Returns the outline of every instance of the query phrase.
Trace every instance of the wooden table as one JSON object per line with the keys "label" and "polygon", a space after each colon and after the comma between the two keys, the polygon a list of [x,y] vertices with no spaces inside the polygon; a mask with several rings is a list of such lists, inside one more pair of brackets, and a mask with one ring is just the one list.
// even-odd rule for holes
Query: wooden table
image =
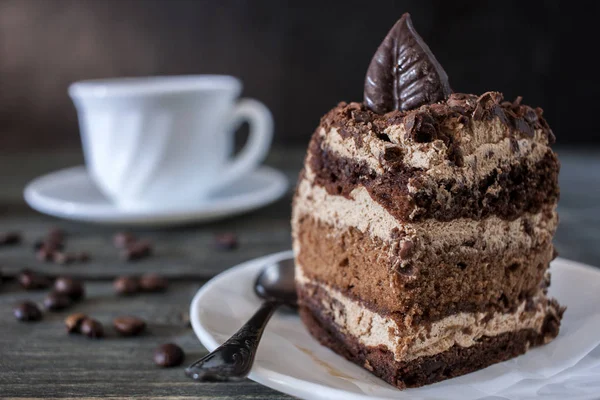
{"label": "wooden table", "polygon": [[[24,184],[38,175],[60,168],[79,164],[83,161],[78,151],[51,155],[39,154],[0,156],[0,204],[0,231],[21,230],[26,241],[19,246],[0,248],[0,267],[5,275],[13,276],[25,267],[48,274],[76,276],[85,279],[87,298],[68,311],[45,314],[42,322],[21,324],[12,316],[12,304],[27,299],[40,302],[48,291],[30,292],[21,290],[13,279],[0,284],[0,397],[46,398],[51,397],[237,398],[267,399],[289,397],[248,380],[232,384],[193,382],[184,375],[183,367],[160,369],[152,363],[153,349],[162,343],[175,342],[185,350],[187,364],[207,353],[187,324],[189,302],[206,280],[227,268],[249,259],[290,248],[290,231],[289,224],[292,184],[287,196],[273,205],[241,217],[204,225],[158,230],[134,230],[139,237],[151,239],[155,244],[156,256],[133,264],[120,261],[111,243],[112,236],[119,228],[67,222],[37,214],[24,204],[21,195]],[[600,153],[561,151],[563,170],[561,174],[562,197],[560,206],[561,222],[556,241],[561,256],[600,266]],[[33,241],[44,235],[51,226],[61,227],[69,233],[68,248],[72,250],[88,250],[93,258],[90,263],[65,266],[37,262],[32,249]],[[165,294],[142,294],[125,298],[115,296],[111,282],[117,275],[158,272],[170,278],[170,288]],[[65,316],[74,311],[83,312],[101,321],[107,330],[107,338],[97,340],[66,334],[63,323]],[[293,183],[301,165],[304,149],[275,149],[266,163],[284,171]],[[118,338],[109,324],[118,315],[138,315],[148,322],[148,332],[139,338]],[[217,251],[211,246],[214,233],[234,232],[239,236],[240,247],[232,251]]]}

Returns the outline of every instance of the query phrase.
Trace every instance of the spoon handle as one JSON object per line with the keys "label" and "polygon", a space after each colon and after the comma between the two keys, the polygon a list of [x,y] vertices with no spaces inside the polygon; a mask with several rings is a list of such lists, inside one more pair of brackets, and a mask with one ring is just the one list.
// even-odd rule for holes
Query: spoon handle
{"label": "spoon handle", "polygon": [[186,374],[196,381],[234,381],[244,379],[250,372],[262,334],[266,325],[273,313],[282,303],[271,301],[265,301],[258,310],[233,336],[220,346],[209,354],[198,360],[189,366],[186,370]]}

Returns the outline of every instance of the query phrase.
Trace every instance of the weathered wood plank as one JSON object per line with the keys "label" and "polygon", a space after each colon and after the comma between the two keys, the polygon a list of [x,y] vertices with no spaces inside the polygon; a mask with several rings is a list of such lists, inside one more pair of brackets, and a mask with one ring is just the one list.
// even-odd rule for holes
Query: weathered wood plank
{"label": "weathered wood plank", "polygon": [[[25,299],[41,302],[47,291],[27,292],[20,290],[13,281],[0,286],[0,391],[0,397],[26,397],[37,398],[81,396],[90,397],[158,397],[237,398],[250,399],[283,398],[284,395],[249,381],[233,384],[204,384],[191,381],[183,373],[184,366],[168,369],[160,369],[153,364],[152,357],[154,347],[167,342],[176,342],[186,351],[186,364],[206,354],[206,349],[202,346],[185,320],[190,301],[202,283],[174,282],[166,293],[142,294],[126,298],[114,296],[110,282],[87,282],[86,287],[88,294],[85,300],[65,312],[45,313],[43,321],[32,323],[23,323],[15,320],[12,314],[12,304]],[[67,335],[62,321],[70,312],[83,312],[101,321],[104,325],[107,337],[98,341],[77,335]],[[141,317],[148,322],[148,332],[137,338],[119,338],[111,325],[112,318],[120,315],[133,315]]]}
{"label": "weathered wood plank", "polygon": [[[0,247],[0,267],[5,274],[14,275],[25,267],[52,275],[66,274],[94,279],[103,278],[107,279],[122,274],[138,274],[148,272],[159,272],[168,276],[186,279],[190,277],[207,278],[243,261],[267,254],[291,248],[289,219],[291,198],[289,195],[269,207],[240,217],[210,224],[163,230],[144,230],[134,231],[137,236],[151,240],[154,245],[154,255],[146,259],[134,262],[122,261],[112,243],[112,237],[118,228],[82,224],[53,220],[35,213],[33,211],[1,218],[1,230],[18,230],[23,233],[24,241],[21,245]],[[33,245],[36,239],[43,237],[51,225],[63,228],[68,232],[67,251],[88,251],[92,258],[89,262],[60,265],[36,260]],[[218,250],[213,247],[214,235],[221,232],[235,232],[239,239],[239,247],[231,251]]]}

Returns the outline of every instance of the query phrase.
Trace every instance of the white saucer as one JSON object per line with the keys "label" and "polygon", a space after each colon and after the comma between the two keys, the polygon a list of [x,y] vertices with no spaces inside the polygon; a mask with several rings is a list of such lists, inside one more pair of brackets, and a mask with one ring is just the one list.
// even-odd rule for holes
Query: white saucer
{"label": "white saucer", "polygon": [[[600,269],[558,258],[552,264],[552,285],[549,293],[567,307],[559,336],[549,344],[530,350],[527,354],[467,375],[420,388],[400,391],[322,346],[310,336],[296,314],[276,313],[266,329],[249,378],[262,384],[290,395],[308,399],[418,399],[422,400],[445,399],[571,399],[597,399],[600,388],[600,312],[598,308],[600,288]],[[288,251],[249,261],[222,273],[204,285],[191,302],[190,318],[193,328],[203,345],[211,351],[227,339],[258,309],[260,302],[251,287],[257,275],[267,264],[292,256],[292,252]]]}
{"label": "white saucer", "polygon": [[113,204],[99,191],[91,180],[84,166],[79,166],[58,171],[35,179],[26,186],[24,193],[25,200],[31,207],[40,212],[54,216],[74,220],[111,224],[144,225],[172,225],[196,222],[204,222],[240,214],[270,204],[284,195],[288,187],[287,179],[281,172],[266,166],[260,167],[238,182],[214,195],[210,198],[192,206],[153,211],[146,210],[140,211],[119,209]]}

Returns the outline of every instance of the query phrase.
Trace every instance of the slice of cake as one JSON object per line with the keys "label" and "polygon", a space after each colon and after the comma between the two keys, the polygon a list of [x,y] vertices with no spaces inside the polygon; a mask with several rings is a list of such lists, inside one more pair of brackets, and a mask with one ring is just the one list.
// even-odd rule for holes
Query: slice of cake
{"label": "slice of cake", "polygon": [[503,101],[501,93],[489,92],[479,96],[451,92],[445,73],[413,27],[406,13],[389,33],[375,55],[367,73],[364,103],[341,103],[325,115],[312,138],[294,198],[292,224],[300,314],[310,333],[321,343],[399,388],[416,387],[468,373],[525,353],[529,348],[549,342],[557,335],[564,309],[546,295],[549,282],[548,265],[555,255],[552,240],[558,221],[557,214],[559,161],[550,147],[555,139],[540,110],[521,104],[521,97],[512,102]]}

